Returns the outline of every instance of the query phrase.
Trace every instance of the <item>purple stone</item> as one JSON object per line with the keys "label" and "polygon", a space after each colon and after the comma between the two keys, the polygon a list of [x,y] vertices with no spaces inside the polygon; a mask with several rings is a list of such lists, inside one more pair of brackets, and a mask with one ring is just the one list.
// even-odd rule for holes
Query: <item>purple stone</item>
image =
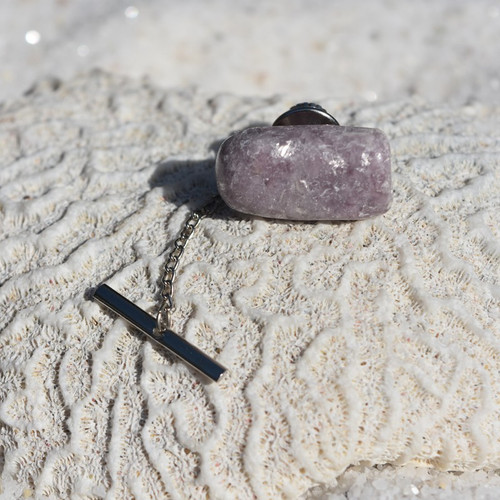
{"label": "purple stone", "polygon": [[378,129],[329,125],[295,125],[258,128],[249,128],[230,137],[222,144],[216,159],[216,176],[219,193],[226,203],[235,210],[256,216],[294,220],[359,220],[387,212],[391,202],[391,171],[389,142],[384,133]]}

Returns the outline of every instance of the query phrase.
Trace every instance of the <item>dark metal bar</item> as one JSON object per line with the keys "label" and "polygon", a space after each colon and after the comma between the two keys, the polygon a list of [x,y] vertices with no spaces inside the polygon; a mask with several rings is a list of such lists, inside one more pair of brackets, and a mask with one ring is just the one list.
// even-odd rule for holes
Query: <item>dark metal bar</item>
{"label": "dark metal bar", "polygon": [[153,334],[156,326],[156,319],[144,311],[107,285],[103,284],[98,287],[94,293],[94,297],[97,301],[110,309],[145,334],[152,340],[163,347],[166,348],[194,368],[214,381],[217,381],[226,370],[225,368],[200,350],[169,329],[162,332],[157,336]]}

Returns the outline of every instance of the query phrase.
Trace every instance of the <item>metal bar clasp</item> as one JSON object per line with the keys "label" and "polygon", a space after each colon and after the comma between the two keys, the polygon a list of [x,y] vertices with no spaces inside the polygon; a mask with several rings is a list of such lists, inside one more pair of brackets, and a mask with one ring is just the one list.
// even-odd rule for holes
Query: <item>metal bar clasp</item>
{"label": "metal bar clasp", "polygon": [[157,324],[156,319],[130,301],[107,285],[103,284],[98,287],[94,293],[94,297],[98,302],[107,307],[127,321],[136,328],[148,336],[151,340],[170,351],[189,365],[212,380],[217,382],[220,377],[227,369],[180,336],[168,329],[162,331],[157,334],[155,332]]}

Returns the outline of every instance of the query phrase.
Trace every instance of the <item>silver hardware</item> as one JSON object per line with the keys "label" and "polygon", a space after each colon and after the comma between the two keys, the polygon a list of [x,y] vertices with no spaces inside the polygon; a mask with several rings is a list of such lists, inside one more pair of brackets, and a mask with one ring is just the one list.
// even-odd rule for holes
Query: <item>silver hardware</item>
{"label": "silver hardware", "polygon": [[314,103],[299,103],[281,115],[274,121],[273,126],[307,125],[339,125],[337,120],[323,108],[319,105]]}
{"label": "silver hardware", "polygon": [[153,333],[161,335],[164,330],[171,328],[171,314],[174,307],[173,299],[174,283],[181,256],[183,255],[186,245],[202,218],[213,213],[221,202],[221,198],[217,195],[200,210],[190,213],[179,236],[174,242],[174,246],[168,257],[164,267],[164,273],[161,280],[163,287],[161,291],[162,300],[156,318],[157,325]]}
{"label": "silver hardware", "polygon": [[165,329],[159,333],[155,333],[157,323],[155,318],[144,311],[107,285],[103,284],[98,287],[94,293],[94,298],[99,302],[113,311],[149,337],[151,339],[183,360],[192,367],[208,377],[213,381],[217,381],[226,370],[225,368],[200,350],[169,329]]}

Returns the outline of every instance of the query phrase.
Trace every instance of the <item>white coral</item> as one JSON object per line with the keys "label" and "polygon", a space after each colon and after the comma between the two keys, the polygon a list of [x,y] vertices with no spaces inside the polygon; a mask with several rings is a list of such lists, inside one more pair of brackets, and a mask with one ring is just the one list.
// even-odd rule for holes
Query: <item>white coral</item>
{"label": "white coral", "polygon": [[500,374],[499,347],[500,197],[498,135],[487,126],[499,110],[478,105],[442,110],[414,102],[359,106],[325,103],[340,120],[351,115],[351,125],[378,126],[389,135],[394,157],[394,204],[386,216],[354,223],[296,224],[243,218],[224,209],[204,221],[184,254],[176,289],[174,328],[230,368],[221,383],[205,386],[180,362],[156,350],[138,334],[84,297],[89,289],[105,280],[143,307],[153,309],[158,298],[157,281],[168,250],[187,213],[189,204],[199,206],[214,193],[213,162],[215,144],[233,130],[258,120],[271,122],[288,105],[232,98],[208,100],[203,94],[162,90],[97,73],[50,89],[45,86],[19,101],[4,106],[0,115],[1,166],[0,319],[0,446],[5,456],[2,490],[14,496],[33,489],[40,497],[79,494],[129,498],[204,497],[241,499],[295,497],[317,485],[331,484],[350,464],[415,462],[442,469],[494,469],[500,467]]}

